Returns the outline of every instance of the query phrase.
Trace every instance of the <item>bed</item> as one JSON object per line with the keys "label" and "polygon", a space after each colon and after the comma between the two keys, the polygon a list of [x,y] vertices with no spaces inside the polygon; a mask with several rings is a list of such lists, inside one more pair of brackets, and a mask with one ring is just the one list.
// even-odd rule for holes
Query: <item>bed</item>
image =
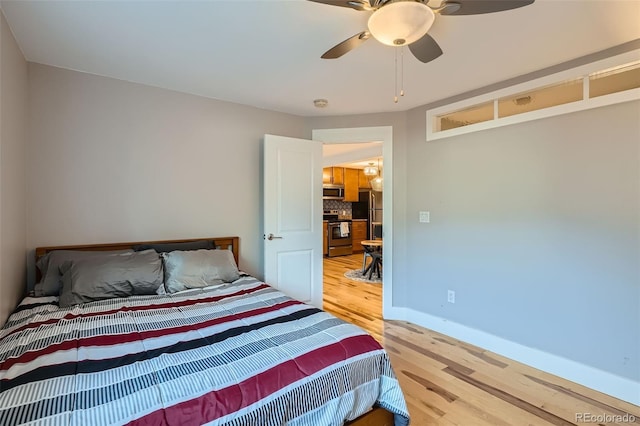
{"label": "bed", "polygon": [[[0,425],[87,425],[116,424],[141,425],[342,425],[407,425],[409,421],[405,400],[384,349],[366,332],[321,310],[291,298],[255,278],[238,271],[239,237],[215,238],[36,248],[40,285],[44,285],[50,273],[59,273],[59,296],[36,286],[38,297],[25,297],[0,331]],[[115,265],[143,258],[145,268],[157,268],[154,252],[162,261],[162,283],[151,294],[147,282],[143,285],[109,287],[107,292],[94,282],[110,281],[94,271],[108,269],[112,279]],[[216,279],[194,287],[186,271],[191,271],[194,260],[203,261],[195,255],[223,258],[237,269],[233,280]],[[78,252],[88,255],[56,265],[53,256]],[[228,269],[217,264],[211,276],[219,277]],[[127,263],[124,271],[135,277],[138,271]],[[163,253],[158,247],[174,247]],[[88,281],[91,291],[87,293],[84,286]],[[43,276],[40,269],[49,269]]]}

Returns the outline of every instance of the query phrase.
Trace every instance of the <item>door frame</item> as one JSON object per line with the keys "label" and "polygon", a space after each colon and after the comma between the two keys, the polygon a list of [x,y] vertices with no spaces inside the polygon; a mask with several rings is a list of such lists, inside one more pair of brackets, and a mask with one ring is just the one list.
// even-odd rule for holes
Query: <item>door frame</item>
{"label": "door frame", "polygon": [[382,314],[383,318],[389,318],[393,305],[393,284],[392,279],[393,273],[392,269],[393,265],[393,176],[393,126],[381,126],[377,127],[340,128],[328,129],[312,129],[312,139],[328,143],[383,142],[383,168],[382,172],[383,182],[383,235],[385,250],[383,258],[383,265]]}

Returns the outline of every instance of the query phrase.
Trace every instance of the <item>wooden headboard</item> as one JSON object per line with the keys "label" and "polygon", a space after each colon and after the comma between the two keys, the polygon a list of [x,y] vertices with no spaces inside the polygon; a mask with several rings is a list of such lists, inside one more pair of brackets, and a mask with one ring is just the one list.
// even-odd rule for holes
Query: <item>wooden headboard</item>
{"label": "wooden headboard", "polygon": [[211,238],[203,238],[172,240],[146,241],[113,243],[84,245],[51,246],[49,247],[39,247],[35,249],[36,260],[48,253],[55,250],[71,250],[94,251],[105,251],[131,249],[135,246],[143,244],[179,243],[184,242],[209,241],[213,241],[214,247],[221,249],[228,249],[232,251],[237,265],[239,260],[239,237],[215,237]]}

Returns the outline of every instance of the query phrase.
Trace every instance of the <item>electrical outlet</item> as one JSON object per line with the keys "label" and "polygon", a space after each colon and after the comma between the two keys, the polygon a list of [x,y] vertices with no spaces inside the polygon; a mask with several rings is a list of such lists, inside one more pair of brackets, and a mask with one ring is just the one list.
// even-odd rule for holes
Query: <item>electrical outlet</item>
{"label": "electrical outlet", "polygon": [[428,211],[420,211],[419,214],[419,222],[422,223],[429,223],[430,221],[430,212]]}
{"label": "electrical outlet", "polygon": [[451,290],[448,290],[447,297],[447,301],[450,303],[455,303],[455,291]]}

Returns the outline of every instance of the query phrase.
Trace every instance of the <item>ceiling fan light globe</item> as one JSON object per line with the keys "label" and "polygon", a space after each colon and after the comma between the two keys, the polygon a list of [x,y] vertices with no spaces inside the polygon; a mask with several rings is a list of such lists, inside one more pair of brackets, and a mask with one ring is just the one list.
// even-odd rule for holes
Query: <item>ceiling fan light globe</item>
{"label": "ceiling fan light globe", "polygon": [[394,46],[408,45],[422,38],[428,31],[431,27],[435,19],[435,13],[425,4],[420,2],[410,1],[397,1],[399,2],[390,3],[376,10],[370,17],[368,21],[368,28],[373,37],[385,45]]}

